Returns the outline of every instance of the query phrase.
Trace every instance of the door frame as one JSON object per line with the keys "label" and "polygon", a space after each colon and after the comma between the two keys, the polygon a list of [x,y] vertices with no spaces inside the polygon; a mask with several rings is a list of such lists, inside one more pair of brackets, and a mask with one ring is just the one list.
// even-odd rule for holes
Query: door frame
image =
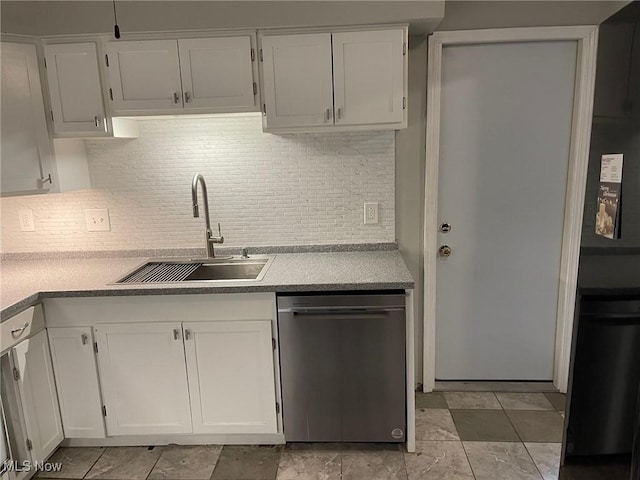
{"label": "door frame", "polygon": [[554,363],[553,384],[560,392],[566,392],[567,387],[577,283],[577,276],[591,131],[598,33],[598,26],[572,26],[568,27],[540,27],[436,32],[429,38],[428,53],[426,136],[425,207],[424,228],[424,289],[423,392],[431,392],[435,386],[437,237],[439,144],[440,140],[442,53],[443,46],[514,42],[551,41],[573,40],[578,42],[576,73],[565,207],[560,266]]}

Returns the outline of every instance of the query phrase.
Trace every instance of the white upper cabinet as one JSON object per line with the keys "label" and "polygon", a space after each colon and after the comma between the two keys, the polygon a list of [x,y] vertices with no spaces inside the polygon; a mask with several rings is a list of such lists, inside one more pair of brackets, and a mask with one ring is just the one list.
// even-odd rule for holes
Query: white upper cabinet
{"label": "white upper cabinet", "polygon": [[32,445],[32,461],[42,462],[53,452],[63,439],[63,432],[49,347],[46,330],[41,332],[12,348],[19,376],[18,384],[24,410],[27,433]]}
{"label": "white upper cabinet", "polygon": [[264,125],[266,131],[310,131],[322,129],[342,129],[347,126],[353,129],[397,129],[406,127],[407,66],[406,45],[407,28],[402,27],[388,29],[295,35],[266,35],[261,38],[262,74],[265,116]]}
{"label": "white upper cabinet", "polygon": [[46,192],[51,188],[52,160],[51,145],[47,127],[35,45],[28,44],[18,44],[2,42],[1,47],[2,66],[1,71],[1,158],[0,167],[1,191],[3,195],[11,193],[26,192]]}
{"label": "white upper cabinet", "polygon": [[331,33],[315,34],[266,36],[262,39],[263,83],[267,128],[327,125],[333,125],[333,107],[331,41]]}
{"label": "white upper cabinet", "polygon": [[90,132],[98,134],[106,134],[107,125],[100,80],[96,43],[90,43],[45,45],[45,53],[48,83],[51,101],[54,133],[69,133]]}
{"label": "white upper cabinet", "polygon": [[107,435],[120,435],[166,433],[192,433],[191,417],[181,322],[176,322],[153,323],[99,324],[95,329],[98,346],[98,362],[106,414]]}
{"label": "white upper cabinet", "polygon": [[178,55],[178,48],[176,40],[159,40],[155,41],[126,41],[108,42],[107,51],[109,61],[108,72],[113,103],[112,108],[115,113],[132,113],[151,110],[172,110],[182,109],[182,91],[180,77],[180,69]]}
{"label": "white upper cabinet", "polygon": [[252,36],[246,36],[172,40],[111,42],[107,43],[108,67],[113,112],[117,114],[151,114],[201,112],[235,112],[260,110],[256,102],[252,58]]}
{"label": "white upper cabinet", "polygon": [[213,110],[218,109],[225,111],[255,110],[255,102],[251,46],[251,40],[249,36],[239,37],[191,39],[184,39],[178,40],[178,44],[183,93],[184,108],[189,110],[196,109]]}
{"label": "white upper cabinet", "polygon": [[336,111],[335,122],[340,125],[399,123],[403,121],[404,73],[404,37],[402,29],[339,33],[333,34],[333,58],[335,107]]}
{"label": "white upper cabinet", "polygon": [[105,438],[105,431],[93,340],[91,327],[68,327],[66,328],[49,328],[48,333],[64,431],[66,438]]}
{"label": "white upper cabinet", "polygon": [[271,321],[234,321],[188,322],[183,323],[194,433],[277,433],[277,424],[273,352],[272,348]]}

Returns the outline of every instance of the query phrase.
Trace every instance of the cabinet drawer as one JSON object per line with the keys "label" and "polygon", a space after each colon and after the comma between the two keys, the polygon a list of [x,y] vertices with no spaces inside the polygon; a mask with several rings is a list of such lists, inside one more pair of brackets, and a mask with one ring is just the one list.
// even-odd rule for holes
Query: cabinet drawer
{"label": "cabinet drawer", "polygon": [[36,305],[21,312],[0,324],[0,351],[3,352],[19,343],[30,336],[35,334],[44,329],[44,317],[41,305]]}

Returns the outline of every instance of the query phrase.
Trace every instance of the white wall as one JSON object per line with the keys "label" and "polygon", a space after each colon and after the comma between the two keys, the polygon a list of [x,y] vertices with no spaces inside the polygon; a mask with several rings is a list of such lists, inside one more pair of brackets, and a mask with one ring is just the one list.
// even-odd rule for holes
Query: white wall
{"label": "white wall", "polygon": [[414,299],[415,323],[415,369],[417,382],[422,382],[423,334],[423,282],[424,278],[423,257],[423,242],[425,165],[426,105],[427,39],[418,37],[411,37],[409,44],[409,84],[408,127],[396,133],[396,235],[400,251],[415,281]]}
{"label": "white wall", "polygon": [[[394,132],[373,132],[302,134],[281,136],[262,133],[260,115],[186,119],[140,120],[140,139],[110,139],[86,141],[93,189],[68,193],[1,198],[1,248],[2,253],[47,251],[186,248],[203,246],[204,221],[192,217],[190,181],[196,172],[201,172],[207,181],[212,223],[221,222],[226,246],[286,245],[389,242],[395,241]],[[111,232],[87,232],[84,209],[109,208]],[[380,224],[363,225],[363,204],[366,200],[380,203]],[[33,209],[36,232],[20,232],[17,211],[22,208]]]}

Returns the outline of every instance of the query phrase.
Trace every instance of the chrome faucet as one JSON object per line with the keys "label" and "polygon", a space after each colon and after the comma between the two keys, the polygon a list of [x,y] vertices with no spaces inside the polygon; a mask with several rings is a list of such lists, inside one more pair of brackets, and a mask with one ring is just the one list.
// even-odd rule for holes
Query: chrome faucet
{"label": "chrome faucet", "polygon": [[199,218],[199,209],[197,192],[198,186],[198,182],[200,182],[203,196],[205,223],[205,238],[206,254],[208,258],[215,258],[214,247],[216,243],[221,244],[224,242],[224,238],[221,234],[220,227],[220,223],[218,223],[218,236],[213,236],[211,229],[208,203],[208,199],[206,183],[204,177],[198,172],[194,177],[192,183],[192,192],[193,214],[194,218]]}

